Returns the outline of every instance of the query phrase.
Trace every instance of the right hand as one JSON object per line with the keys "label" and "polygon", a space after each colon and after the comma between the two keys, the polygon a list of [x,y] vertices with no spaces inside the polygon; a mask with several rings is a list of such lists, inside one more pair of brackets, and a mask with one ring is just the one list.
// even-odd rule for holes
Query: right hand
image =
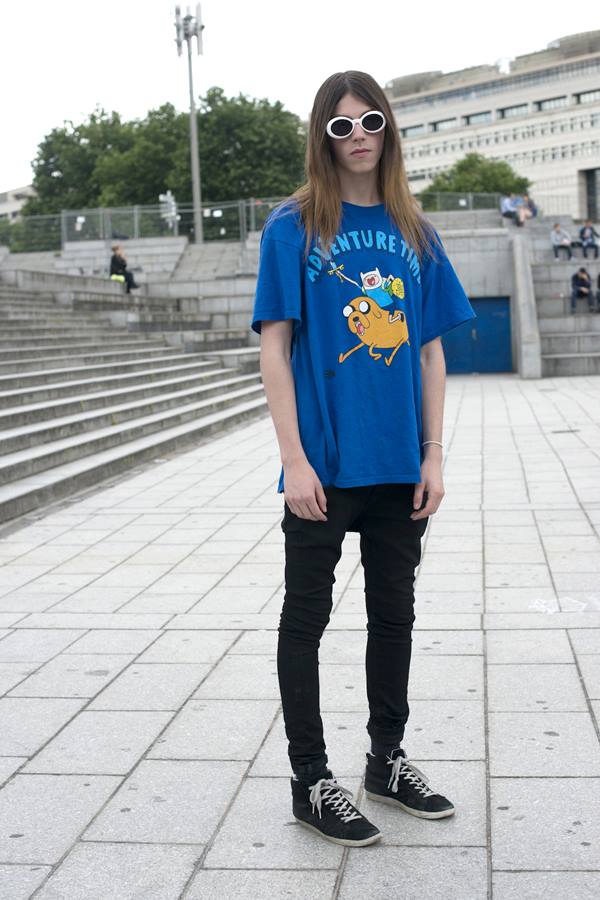
{"label": "right hand", "polygon": [[286,488],[284,492],[284,499],[291,511],[299,517],[315,521],[327,521],[326,511],[327,505],[327,498],[320,481],[315,471],[308,461],[306,459],[291,462],[284,466],[284,475]]}

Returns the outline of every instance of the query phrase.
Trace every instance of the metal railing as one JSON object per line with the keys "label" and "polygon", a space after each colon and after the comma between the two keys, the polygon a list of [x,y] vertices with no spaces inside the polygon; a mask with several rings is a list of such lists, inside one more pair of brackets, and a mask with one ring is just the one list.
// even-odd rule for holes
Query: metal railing
{"label": "metal railing", "polygon": [[[193,206],[189,205],[178,206],[178,220],[166,220],[161,206],[138,205],[129,207],[64,210],[60,214],[23,217],[12,223],[0,220],[0,245],[7,245],[12,252],[58,251],[67,243],[73,241],[120,241],[152,237],[187,236],[192,242],[194,238]],[[285,198],[281,196],[230,201],[203,203],[202,208],[204,240],[244,241],[249,232],[261,229],[270,210]],[[500,193],[471,193],[426,193],[421,204],[426,212],[464,210],[499,209]]]}

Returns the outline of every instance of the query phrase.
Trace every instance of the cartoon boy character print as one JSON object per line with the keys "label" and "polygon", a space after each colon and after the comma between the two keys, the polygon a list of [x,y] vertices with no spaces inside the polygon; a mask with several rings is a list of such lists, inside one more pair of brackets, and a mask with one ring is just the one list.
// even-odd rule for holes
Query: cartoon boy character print
{"label": "cartoon boy character print", "polygon": [[404,299],[404,284],[401,278],[389,274],[384,280],[378,267],[368,272],[360,274],[363,292],[376,301],[379,306],[389,312],[389,322],[391,323],[400,317],[398,312],[392,316],[392,309],[395,304],[395,298]]}
{"label": "cartoon boy character print", "polygon": [[393,313],[389,308],[394,302],[393,298],[405,299],[404,283],[401,278],[390,275],[383,279],[378,268],[365,273],[360,273],[362,284],[358,284],[343,273],[344,264],[336,266],[332,263],[332,267],[328,274],[337,276],[341,282],[346,281],[362,288],[363,294],[354,298],[345,305],[342,312],[348,321],[348,327],[351,332],[359,337],[359,343],[344,353],[339,353],[338,360],[340,364],[354,352],[364,346],[368,347],[370,356],[377,361],[383,353],[374,351],[376,347],[381,349],[394,348],[391,354],[385,358],[385,363],[389,366],[399,348],[405,343],[410,346],[406,315],[401,309]]}

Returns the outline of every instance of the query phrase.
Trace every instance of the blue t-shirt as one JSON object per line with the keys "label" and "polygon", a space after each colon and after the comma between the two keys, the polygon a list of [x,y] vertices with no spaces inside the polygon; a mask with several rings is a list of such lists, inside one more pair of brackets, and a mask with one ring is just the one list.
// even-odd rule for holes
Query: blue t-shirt
{"label": "blue t-shirt", "polygon": [[[323,486],[349,487],[382,483],[419,483],[424,455],[422,428],[420,346],[476,315],[445,252],[434,246],[434,259],[425,253],[421,265],[383,205],[363,206],[342,201],[342,220],[329,255],[323,252],[320,243],[313,243],[306,262],[303,258],[305,231],[296,201],[290,200],[268,215],[261,237],[258,275],[251,328],[260,334],[262,320],[293,320],[291,357],[300,437],[304,452]],[[284,470],[282,465],[277,492],[284,492]]]}

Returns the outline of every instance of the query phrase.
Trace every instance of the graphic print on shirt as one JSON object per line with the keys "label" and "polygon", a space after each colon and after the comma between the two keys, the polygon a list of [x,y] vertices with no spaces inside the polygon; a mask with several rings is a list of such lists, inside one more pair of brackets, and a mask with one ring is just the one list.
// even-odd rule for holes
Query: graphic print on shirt
{"label": "graphic print on shirt", "polygon": [[394,348],[391,354],[385,357],[385,364],[389,366],[399,348],[406,342],[410,347],[408,328],[405,313],[400,309],[393,309],[396,305],[395,300],[405,298],[404,283],[400,277],[389,274],[384,280],[378,267],[360,274],[361,285],[343,273],[344,264],[336,265],[330,260],[331,268],[327,275],[336,275],[342,283],[349,282],[364,292],[348,302],[341,312],[346,317],[349,331],[358,336],[361,341],[346,352],[340,352],[337,362],[342,363],[355,351],[365,346],[369,348],[369,355],[375,360],[379,360],[383,354],[373,348],[385,349]]}

